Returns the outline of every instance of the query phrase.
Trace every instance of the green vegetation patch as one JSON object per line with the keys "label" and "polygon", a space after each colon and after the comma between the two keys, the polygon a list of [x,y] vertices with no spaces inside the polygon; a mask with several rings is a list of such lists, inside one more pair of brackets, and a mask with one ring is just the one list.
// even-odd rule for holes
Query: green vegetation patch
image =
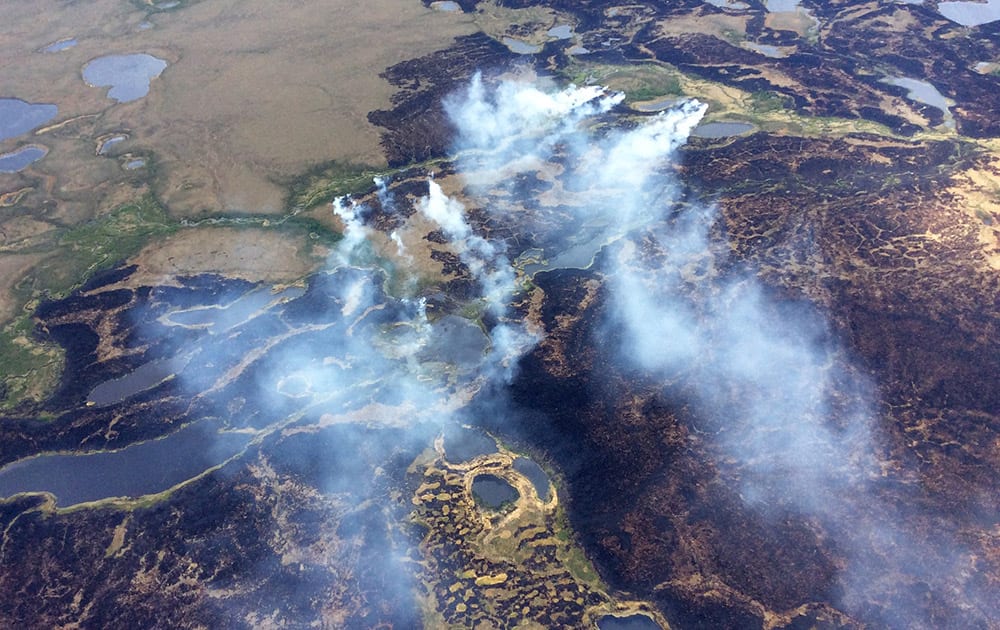
{"label": "green vegetation patch", "polygon": [[109,213],[84,224],[63,231],[58,237],[53,254],[30,271],[14,290],[21,304],[21,314],[0,330],[0,410],[10,410],[26,404],[40,402],[55,388],[61,374],[63,363],[63,350],[56,346],[39,343],[34,334],[33,312],[39,300],[45,297],[53,299],[63,298],[98,272],[132,256],[151,240],[176,231],[179,227],[152,196],[148,195],[135,202],[121,206]]}
{"label": "green vegetation patch", "polygon": [[322,203],[329,203],[338,196],[368,192],[374,187],[373,178],[389,174],[388,170],[368,165],[346,162],[333,161],[319,166],[289,183],[290,192],[287,205],[291,208],[311,208]]}
{"label": "green vegetation patch", "polygon": [[58,243],[58,255],[36,268],[32,289],[54,298],[64,297],[73,289],[85,282],[97,272],[111,267],[137,253],[154,238],[167,236],[181,227],[150,194],[135,202],[121,206],[106,215],[70,229],[61,236]]}
{"label": "green vegetation patch", "polygon": [[646,101],[669,96],[681,97],[685,95],[681,82],[679,72],[669,67],[656,64],[618,65],[606,64],[587,64],[578,63],[568,66],[563,72],[567,79],[578,85],[589,85],[600,84],[612,90],[624,92],[629,101]]}

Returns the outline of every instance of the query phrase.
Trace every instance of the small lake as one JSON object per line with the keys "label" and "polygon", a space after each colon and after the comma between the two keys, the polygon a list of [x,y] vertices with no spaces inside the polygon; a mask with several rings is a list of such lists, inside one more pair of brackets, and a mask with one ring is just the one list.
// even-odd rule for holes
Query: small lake
{"label": "small lake", "polygon": [[516,458],[513,463],[513,468],[518,472],[525,476],[533,485],[540,500],[544,501],[548,501],[550,493],[550,482],[547,474],[535,461],[529,458],[521,456]]}
{"label": "small lake", "polygon": [[181,370],[187,365],[188,359],[172,358],[155,360],[141,366],[124,376],[104,382],[96,386],[88,396],[87,403],[101,407],[118,403],[139,393],[155,387]]}
{"label": "small lake", "polygon": [[97,155],[107,155],[110,149],[114,146],[128,139],[127,134],[118,134],[98,140]]}
{"label": "small lake", "polygon": [[202,306],[169,312],[161,321],[167,325],[209,328],[212,333],[217,334],[225,332],[248,321],[265,310],[269,306],[279,302],[291,300],[303,295],[306,291],[299,287],[289,287],[275,294],[269,287],[263,287],[246,293],[227,305],[221,306],[216,305]]}
{"label": "small lake", "polygon": [[136,497],[161,492],[198,475],[240,452],[252,439],[248,434],[219,432],[212,421],[202,420],[161,439],[136,444],[117,451],[75,455],[61,454],[42,455],[10,464],[0,470],[0,498],[24,492],[49,492],[54,494],[60,507],[115,497]]}
{"label": "small lake", "polygon": [[0,98],[0,141],[34,130],[54,118],[58,112],[57,106],[53,104],[31,103],[15,98]]}
{"label": "small lake", "polygon": [[446,12],[462,12],[461,6],[456,2],[449,0],[442,1],[431,2],[430,7],[435,10]]}
{"label": "small lake", "polygon": [[74,38],[69,38],[54,42],[42,48],[41,51],[47,53],[51,53],[60,52],[71,48],[77,45],[77,40]]}
{"label": "small lake", "polygon": [[783,12],[794,12],[799,8],[800,0],[764,0],[765,7],[768,12],[776,13]]}
{"label": "small lake", "polygon": [[433,333],[424,348],[420,350],[418,357],[421,362],[442,362],[461,368],[478,368],[489,345],[489,339],[479,326],[467,319],[452,314],[439,319],[432,324]]}
{"label": "small lake", "polygon": [[502,41],[513,53],[525,55],[538,53],[544,48],[540,45],[535,45],[516,39],[509,37],[503,37]]}
{"label": "small lake", "polygon": [[10,173],[17,172],[22,170],[31,164],[39,160],[47,154],[48,149],[40,145],[27,145],[7,154],[0,154],[0,173]]}
{"label": "small lake", "polygon": [[742,42],[742,47],[767,57],[772,58],[783,58],[788,57],[790,53],[785,49],[777,46],[766,44],[761,44],[753,42]]}
{"label": "small lake", "polygon": [[150,82],[153,78],[158,77],[167,66],[167,62],[154,56],[143,53],[122,55],[109,55],[96,58],[84,66],[82,75],[87,84],[93,87],[109,87],[107,96],[119,102],[130,102],[146,96],[150,88]]}
{"label": "small lake", "polygon": [[676,96],[667,96],[657,100],[644,103],[638,103],[632,104],[633,109],[643,112],[650,113],[658,112],[666,110],[676,105],[682,99]]}
{"label": "small lake", "polygon": [[146,167],[146,160],[143,158],[133,158],[125,161],[122,166],[126,170],[135,170]]}
{"label": "small lake", "polygon": [[907,89],[907,98],[936,108],[944,113],[944,125],[949,128],[954,128],[954,121],[949,107],[951,103],[933,85],[925,81],[906,77],[891,77],[881,80],[885,83]]}
{"label": "small lake", "polygon": [[739,135],[750,132],[755,128],[753,124],[742,122],[725,122],[721,121],[701,124],[693,129],[691,135],[695,137],[710,139],[724,138]]}
{"label": "small lake", "polygon": [[565,40],[570,39],[574,36],[573,27],[570,25],[558,25],[551,28],[547,31],[547,35],[558,40]]}
{"label": "small lake", "polygon": [[444,434],[443,442],[446,458],[453,463],[462,463],[473,459],[478,456],[492,454],[498,451],[496,443],[492,438],[478,430],[466,427],[458,427],[447,430]]}
{"label": "small lake", "polygon": [[472,485],[472,492],[475,498],[491,509],[499,509],[503,504],[516,501],[519,497],[517,490],[506,481],[493,475],[480,475],[475,478]]}
{"label": "small lake", "polygon": [[976,26],[1000,20],[1000,0],[988,0],[984,3],[980,2],[957,1],[953,2],[940,2],[937,8],[940,14],[950,20],[964,26]]}
{"label": "small lake", "polygon": [[662,630],[661,626],[650,617],[642,614],[633,614],[635,615],[623,616],[606,615],[597,620],[597,625],[600,630]]}
{"label": "small lake", "polygon": [[712,5],[721,8],[726,8],[738,10],[742,10],[750,7],[747,3],[737,0],[705,0]]}

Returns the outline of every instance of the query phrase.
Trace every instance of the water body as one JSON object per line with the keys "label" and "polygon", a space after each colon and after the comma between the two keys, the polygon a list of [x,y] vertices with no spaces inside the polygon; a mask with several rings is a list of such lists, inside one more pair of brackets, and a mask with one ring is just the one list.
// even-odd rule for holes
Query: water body
{"label": "water body", "polygon": [[155,360],[141,366],[125,376],[107,381],[96,386],[88,396],[87,403],[98,406],[105,406],[118,403],[143,391],[153,388],[183,369],[189,360],[175,357],[164,359]]}
{"label": "water body", "polygon": [[456,2],[447,0],[443,1],[437,1],[430,4],[431,8],[439,11],[450,12],[461,12],[462,10],[460,5]]}
{"label": "water body", "polygon": [[513,468],[518,472],[525,476],[533,485],[539,498],[543,501],[548,501],[550,493],[550,484],[548,476],[544,470],[532,459],[523,456],[515,459],[513,463]]}
{"label": "water body", "polygon": [[736,0],[705,0],[710,4],[717,7],[730,9],[741,10],[749,8],[749,4]]}
{"label": "water body", "polygon": [[648,616],[640,614],[621,617],[611,615],[607,615],[598,619],[597,623],[599,630],[662,630],[661,626]]}
{"label": "water body", "polygon": [[82,75],[87,84],[93,87],[109,87],[107,95],[118,102],[130,102],[146,96],[150,88],[150,82],[153,78],[158,77],[167,66],[167,62],[154,56],[143,53],[122,55],[109,55],[96,58],[84,66]]}
{"label": "water body", "polygon": [[582,46],[578,45],[574,45],[565,52],[570,55],[581,55],[588,54],[592,51]]}
{"label": "water body", "polygon": [[938,10],[941,15],[950,20],[965,26],[976,26],[1000,20],[1000,0],[988,0],[984,3],[963,1],[949,2],[942,2],[938,4]]}
{"label": "water body", "polygon": [[107,155],[110,149],[114,146],[128,139],[127,134],[117,134],[104,139],[99,140],[97,151],[96,150],[97,155]]}
{"label": "water body", "polygon": [[475,368],[479,366],[489,344],[489,339],[478,325],[467,319],[450,314],[433,323],[434,331],[426,347],[421,350],[418,357],[421,362],[433,361],[445,363],[459,367],[470,367]]}
{"label": "water body", "polygon": [[765,7],[768,12],[776,13],[783,12],[794,12],[799,8],[800,0],[764,0]]}
{"label": "water body", "polygon": [[203,420],[188,426],[162,439],[136,444],[117,451],[75,455],[61,454],[44,455],[12,463],[0,470],[0,498],[24,492],[49,492],[55,495],[58,505],[62,507],[116,497],[136,497],[160,492],[200,474],[240,452],[249,443],[250,435],[218,431],[215,423]]}
{"label": "water body", "polygon": [[146,166],[146,160],[143,158],[135,158],[126,161],[123,165],[124,170],[136,170],[142,168]]}
{"label": "water body", "polygon": [[573,27],[570,25],[558,25],[551,28],[547,31],[547,36],[560,40],[564,40],[572,38],[574,36]]}
{"label": "water body", "polygon": [[47,53],[53,53],[63,51],[76,46],[78,42],[75,38],[69,38],[54,42],[42,48],[41,51]]}
{"label": "water body", "polygon": [[17,172],[22,170],[31,164],[39,160],[47,154],[48,149],[40,145],[27,145],[12,152],[0,155],[0,173],[10,173]]}
{"label": "water body", "polygon": [[265,287],[248,292],[225,306],[212,305],[174,311],[166,315],[163,319],[164,324],[193,327],[205,327],[215,334],[222,333],[248,321],[255,316],[263,312],[265,308],[278,302],[291,300],[303,295],[306,291],[299,287],[289,287],[277,293],[272,293],[270,288]]}
{"label": "water body", "polygon": [[954,128],[954,120],[949,107],[951,103],[931,83],[921,80],[903,77],[889,77],[881,81],[908,90],[907,98],[925,104],[932,106],[942,111],[944,115],[944,125],[949,128]]}
{"label": "water body", "polygon": [[55,104],[30,103],[16,98],[0,98],[0,141],[20,135],[38,128],[55,117],[59,111]]}
{"label": "water body", "polygon": [[519,497],[517,490],[506,481],[493,475],[480,475],[475,478],[472,485],[472,494],[490,509],[498,509],[505,503],[516,501]]}
{"label": "water body", "polygon": [[502,41],[512,52],[523,55],[530,54],[534,54],[539,52],[543,49],[541,45],[535,45],[509,37],[503,37]]}
{"label": "water body", "polygon": [[682,99],[674,96],[667,96],[652,102],[632,104],[633,109],[638,111],[650,113],[664,111],[674,106]]}
{"label": "water body", "polygon": [[170,0],[168,1],[155,3],[153,6],[158,10],[167,10],[172,9],[180,5],[180,2],[176,0]]}
{"label": "water body", "polygon": [[753,42],[743,42],[742,47],[770,58],[784,58],[789,56],[789,52],[783,48],[777,46],[766,44],[761,44]]}
{"label": "water body", "polygon": [[456,427],[448,430],[443,437],[443,441],[446,457],[451,463],[459,463],[469,461],[480,455],[489,455],[498,452],[497,444],[492,438],[478,430],[466,427]]}
{"label": "water body", "polygon": [[753,124],[742,122],[712,122],[699,125],[692,131],[691,136],[710,139],[729,137],[743,134],[751,131],[755,128]]}

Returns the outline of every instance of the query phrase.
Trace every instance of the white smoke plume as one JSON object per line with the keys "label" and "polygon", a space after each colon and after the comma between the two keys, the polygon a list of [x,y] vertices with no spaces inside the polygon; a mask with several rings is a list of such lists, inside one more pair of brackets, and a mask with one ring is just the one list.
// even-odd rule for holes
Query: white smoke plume
{"label": "white smoke plume", "polygon": [[[818,307],[777,298],[748,268],[733,270],[724,236],[712,236],[719,216],[709,204],[682,202],[671,160],[707,109],[696,101],[685,101],[661,115],[643,118],[632,129],[593,132],[601,117],[622,100],[592,87],[546,91],[525,82],[504,81],[491,91],[477,75],[467,90],[447,101],[447,109],[459,134],[460,164],[470,185],[482,194],[520,173],[533,171],[555,155],[574,168],[561,176],[566,198],[553,201],[575,210],[575,220],[592,235],[563,235],[567,250],[580,243],[601,246],[618,240],[617,254],[602,271],[609,275],[609,326],[622,333],[621,359],[660,379],[666,388],[681,382],[689,401],[714,429],[706,438],[720,467],[732,471],[746,504],[766,514],[794,511],[832,523],[854,512],[859,524],[883,532],[874,546],[887,545],[885,563],[872,562],[862,533],[841,528],[834,542],[850,559],[841,576],[845,605],[855,608],[870,597],[870,591],[891,592],[890,565],[907,569],[939,598],[988,611],[997,609],[971,587],[974,559],[945,535],[937,549],[917,565],[918,544],[896,510],[881,504],[873,484],[880,474],[875,433],[876,386],[855,367]],[[884,622],[894,628],[932,627],[919,610],[903,605],[889,611]],[[563,252],[545,250],[546,259],[559,259]]]}

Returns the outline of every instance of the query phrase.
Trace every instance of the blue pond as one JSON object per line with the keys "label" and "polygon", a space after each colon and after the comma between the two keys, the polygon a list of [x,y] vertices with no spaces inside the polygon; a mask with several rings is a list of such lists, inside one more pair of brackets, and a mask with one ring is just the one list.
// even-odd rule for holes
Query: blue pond
{"label": "blue pond", "polygon": [[12,463],[0,470],[0,498],[24,492],[49,492],[55,495],[58,505],[62,507],[114,497],[133,497],[160,492],[198,475],[241,451],[251,439],[247,434],[220,433],[210,421],[202,421],[186,427],[164,438],[133,445],[118,451],[76,455],[58,454],[44,455]]}
{"label": "blue pond", "polygon": [[550,486],[548,476],[542,468],[534,461],[525,457],[517,457],[513,463],[513,468],[518,472],[525,476],[533,485],[539,498],[543,501],[547,501],[549,497]]}
{"label": "blue pond", "polygon": [[16,98],[0,98],[0,141],[17,136],[35,129],[54,118],[58,112],[57,106],[53,104],[29,103]]}
{"label": "blue pond", "polygon": [[46,148],[38,145],[28,145],[10,153],[0,155],[0,173],[8,173],[17,172],[45,156],[48,151]]}
{"label": "blue pond", "polygon": [[120,102],[133,101],[148,95],[151,80],[160,75],[167,66],[167,62],[154,56],[142,53],[123,55],[109,55],[97,58],[85,65],[82,71],[83,79],[92,87],[109,87],[108,97]]}
{"label": "blue pond", "polygon": [[496,476],[487,474],[478,476],[474,479],[472,486],[472,492],[475,497],[488,507],[494,509],[498,509],[506,503],[516,501],[519,497],[517,490],[504,480]]}
{"label": "blue pond", "polygon": [[622,617],[607,615],[598,619],[597,624],[599,630],[663,630],[651,617],[641,614],[636,614]]}

